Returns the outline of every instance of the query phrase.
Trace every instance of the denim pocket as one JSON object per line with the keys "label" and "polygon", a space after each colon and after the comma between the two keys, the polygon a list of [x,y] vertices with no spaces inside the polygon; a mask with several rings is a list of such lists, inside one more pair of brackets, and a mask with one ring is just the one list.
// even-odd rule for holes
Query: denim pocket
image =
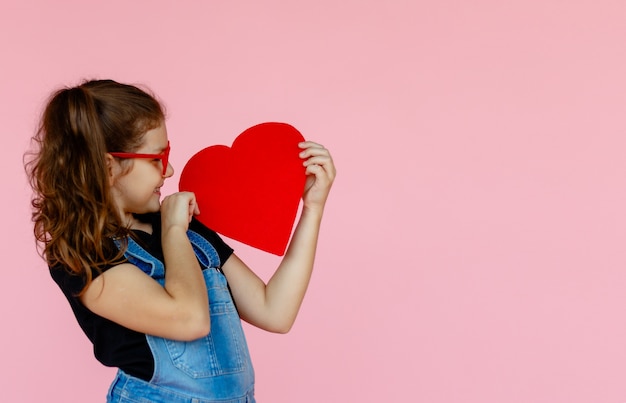
{"label": "denim pocket", "polygon": [[223,275],[215,269],[205,269],[204,274],[208,289],[210,305],[211,327],[210,333],[205,337],[189,342],[169,340],[164,340],[171,360],[175,367],[182,371],[192,378],[202,378],[241,372],[245,369],[247,349],[242,327],[238,314],[228,290],[226,281]]}

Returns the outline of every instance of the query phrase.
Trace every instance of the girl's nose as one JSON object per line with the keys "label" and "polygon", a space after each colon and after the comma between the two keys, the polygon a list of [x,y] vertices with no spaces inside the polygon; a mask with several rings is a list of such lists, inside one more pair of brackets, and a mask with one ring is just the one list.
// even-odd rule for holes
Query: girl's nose
{"label": "girl's nose", "polygon": [[174,172],[173,166],[168,162],[168,167],[167,165],[166,173],[164,175],[165,178],[169,178],[169,177],[173,176]]}

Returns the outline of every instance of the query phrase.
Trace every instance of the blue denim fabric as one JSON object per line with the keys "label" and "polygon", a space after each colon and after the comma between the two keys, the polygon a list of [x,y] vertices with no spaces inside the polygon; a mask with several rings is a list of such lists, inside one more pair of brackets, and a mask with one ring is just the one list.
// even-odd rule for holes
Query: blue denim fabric
{"label": "blue denim fabric", "polygon": [[[148,382],[132,377],[119,370],[117,375],[109,391],[107,402],[113,403],[132,402],[207,403],[214,402],[227,403],[254,402],[254,373],[240,319],[231,297],[225,277],[218,268],[220,264],[219,257],[213,246],[200,235],[192,231],[188,231],[188,236],[203,270],[204,279],[207,286],[211,319],[211,331],[207,336],[190,342],[178,341],[147,335],[146,337],[154,358],[155,367],[152,379]],[[129,238],[126,256],[128,260],[163,285],[165,279],[164,264],[152,256],[133,240]]]}

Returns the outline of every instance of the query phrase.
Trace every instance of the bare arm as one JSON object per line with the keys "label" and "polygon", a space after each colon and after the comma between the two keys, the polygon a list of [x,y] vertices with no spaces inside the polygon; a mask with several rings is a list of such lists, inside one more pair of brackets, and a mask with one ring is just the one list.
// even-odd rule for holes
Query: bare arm
{"label": "bare arm", "polygon": [[323,211],[331,186],[336,174],[334,164],[328,150],[318,144],[311,142],[306,142],[302,144],[303,149],[301,156],[305,161],[307,180],[304,191],[302,213],[289,246],[284,257],[267,285],[246,266],[237,256],[233,255],[223,264],[223,270],[231,286],[231,290],[242,319],[260,328],[270,331],[282,333],[289,331],[295,320],[310,281]]}
{"label": "bare arm", "polygon": [[195,197],[192,193],[182,192],[166,197],[161,205],[162,219],[162,243],[166,269],[165,283],[164,287],[130,263],[121,264],[108,270],[94,280],[80,299],[86,307],[95,313],[128,328],[144,333],[179,340],[192,340],[207,334],[210,330],[210,318],[208,308],[208,296],[200,267],[186,234],[187,227],[193,213],[198,213]]}

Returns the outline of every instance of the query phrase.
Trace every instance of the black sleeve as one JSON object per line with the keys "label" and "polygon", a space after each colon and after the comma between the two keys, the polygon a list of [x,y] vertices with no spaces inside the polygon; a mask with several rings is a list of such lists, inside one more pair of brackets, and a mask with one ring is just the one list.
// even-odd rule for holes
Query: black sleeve
{"label": "black sleeve", "polygon": [[[63,264],[57,264],[57,265],[49,267],[49,271],[52,278],[57,284],[68,298],[76,297],[83,289],[86,283],[86,274],[79,275],[72,273]],[[104,248],[105,252],[109,257],[109,259],[113,260],[118,250],[112,240],[107,239]],[[94,280],[102,273],[114,266],[115,264],[103,266],[100,270],[92,269],[92,280]]]}
{"label": "black sleeve", "polygon": [[226,244],[220,236],[215,232],[207,227],[195,218],[192,218],[189,228],[202,236],[209,241],[216,250],[220,259],[222,266],[232,254],[234,251],[230,246]]}
{"label": "black sleeve", "polygon": [[83,276],[75,275],[69,273],[63,266],[57,265],[59,266],[49,267],[50,274],[53,279],[66,296],[69,298],[73,297],[80,293],[83,288],[85,284],[85,280]]}

